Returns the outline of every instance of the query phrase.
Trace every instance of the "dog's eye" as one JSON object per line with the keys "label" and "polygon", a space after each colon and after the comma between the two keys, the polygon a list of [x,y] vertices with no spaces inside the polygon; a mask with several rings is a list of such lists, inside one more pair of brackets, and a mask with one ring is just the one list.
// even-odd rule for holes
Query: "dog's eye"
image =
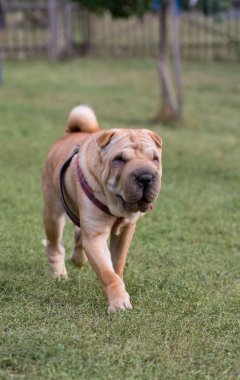
{"label": "dog's eye", "polygon": [[125,163],[126,161],[121,154],[117,155],[113,160],[113,162]]}
{"label": "dog's eye", "polygon": [[155,154],[153,157],[153,161],[158,162],[159,162],[159,157]]}

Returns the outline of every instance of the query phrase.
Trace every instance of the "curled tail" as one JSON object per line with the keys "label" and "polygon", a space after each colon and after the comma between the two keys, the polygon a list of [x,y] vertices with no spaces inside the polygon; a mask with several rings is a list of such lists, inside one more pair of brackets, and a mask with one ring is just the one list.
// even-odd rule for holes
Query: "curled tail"
{"label": "curled tail", "polygon": [[96,116],[94,112],[89,106],[84,105],[81,105],[74,107],[71,111],[68,117],[66,129],[65,128],[66,133],[71,133],[82,132],[93,133],[99,131],[100,129]]}

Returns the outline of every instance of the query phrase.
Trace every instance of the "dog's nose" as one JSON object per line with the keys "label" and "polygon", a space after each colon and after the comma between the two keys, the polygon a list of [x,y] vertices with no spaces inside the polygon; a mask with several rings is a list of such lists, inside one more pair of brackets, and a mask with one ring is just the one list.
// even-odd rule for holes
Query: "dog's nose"
{"label": "dog's nose", "polygon": [[137,176],[136,178],[139,183],[143,185],[148,185],[152,182],[153,178],[153,175],[149,173],[145,174],[142,174]]}

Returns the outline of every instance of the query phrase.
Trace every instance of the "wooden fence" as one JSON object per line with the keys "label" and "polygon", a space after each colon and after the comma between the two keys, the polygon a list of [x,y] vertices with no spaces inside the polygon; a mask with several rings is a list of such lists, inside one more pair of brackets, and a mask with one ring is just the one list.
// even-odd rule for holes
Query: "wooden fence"
{"label": "wooden fence", "polygon": [[[75,6],[70,2],[65,2],[58,0],[24,1],[13,1],[9,0],[3,3],[3,7],[5,15],[5,28],[0,33],[0,57],[5,58],[23,58],[41,56],[47,56],[54,59],[58,58],[66,51],[70,54],[73,46],[77,45],[77,50],[81,52],[81,44],[85,44],[84,28],[87,21],[86,12],[82,10],[79,6]],[[72,34],[75,28],[79,28],[80,35]],[[78,36],[82,39],[78,41]]]}
{"label": "wooden fence", "polygon": [[[0,0],[4,5],[6,20],[5,28],[0,31],[0,58],[16,58],[25,59],[29,57],[46,56],[56,59],[86,54],[120,56],[156,56],[159,42],[159,22],[157,13],[150,13],[140,20],[134,17],[127,20],[113,20],[108,13],[101,16],[90,14],[74,2],[59,0],[44,0],[34,1]],[[181,43],[182,56],[187,59],[220,60],[240,60],[240,10],[234,9],[216,18],[205,17],[199,13],[193,12],[181,15],[180,39]],[[171,33],[171,20],[169,20],[169,29]]]}

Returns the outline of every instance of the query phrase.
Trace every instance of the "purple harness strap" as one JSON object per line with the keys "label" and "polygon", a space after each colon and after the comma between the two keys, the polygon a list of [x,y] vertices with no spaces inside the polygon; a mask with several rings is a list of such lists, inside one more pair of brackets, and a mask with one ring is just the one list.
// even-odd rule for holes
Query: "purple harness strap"
{"label": "purple harness strap", "polygon": [[[67,204],[65,196],[64,185],[64,178],[66,171],[70,164],[73,158],[79,151],[81,145],[77,145],[72,154],[66,161],[63,165],[60,171],[60,176],[59,181],[61,197],[62,203],[65,211],[68,216],[73,223],[78,227],[80,227],[80,222],[79,217],[74,214],[71,210]],[[108,215],[113,216],[110,211],[108,207],[95,197],[93,191],[87,182],[80,167],[78,160],[76,161],[77,169],[77,173],[79,181],[83,190],[89,199],[100,209]],[[114,226],[115,227],[121,222],[123,218],[117,216],[115,221]]]}
{"label": "purple harness strap", "polygon": [[72,154],[66,161],[61,168],[60,173],[59,183],[61,196],[62,204],[66,213],[72,222],[78,227],[80,227],[80,221],[78,217],[72,212],[68,206],[65,198],[64,189],[64,179],[65,173],[71,162],[73,157],[77,154],[79,150],[79,146],[77,146],[74,150]]}
{"label": "purple harness strap", "polygon": [[78,160],[76,162],[77,169],[77,173],[79,181],[82,187],[82,188],[89,199],[100,209],[107,214],[113,216],[110,211],[108,207],[95,197],[93,191],[87,182],[80,167]]}

